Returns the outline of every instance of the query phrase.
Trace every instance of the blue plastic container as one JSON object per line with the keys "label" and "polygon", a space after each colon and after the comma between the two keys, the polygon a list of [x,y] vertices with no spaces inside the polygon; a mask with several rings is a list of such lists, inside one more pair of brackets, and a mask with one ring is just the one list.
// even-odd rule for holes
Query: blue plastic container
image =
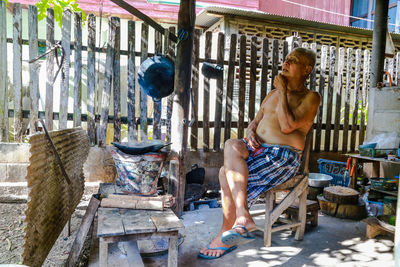
{"label": "blue plastic container", "polygon": [[345,176],[346,168],[346,162],[342,162],[324,159],[318,159],[319,169],[320,173],[327,174],[333,177],[334,178],[330,181],[330,185],[335,185],[346,186],[346,188],[349,184],[350,178],[348,172]]}

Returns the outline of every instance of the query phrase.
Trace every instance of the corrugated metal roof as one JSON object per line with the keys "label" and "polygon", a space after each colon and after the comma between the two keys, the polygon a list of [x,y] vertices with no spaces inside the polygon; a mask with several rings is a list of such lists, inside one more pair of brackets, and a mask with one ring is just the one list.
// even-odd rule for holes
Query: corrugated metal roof
{"label": "corrugated metal roof", "polygon": [[[197,15],[196,20],[196,26],[207,28],[211,27],[213,25],[217,22],[224,16],[235,16],[244,18],[248,18],[278,22],[281,24],[286,24],[292,26],[299,26],[317,28],[317,29],[361,35],[372,36],[372,30],[366,29],[350,26],[344,26],[316,21],[308,20],[303,19],[295,17],[290,17],[272,14],[259,11],[248,10],[236,8],[232,8],[216,6],[209,6],[203,10]],[[400,34],[391,33],[392,39],[400,40]]]}

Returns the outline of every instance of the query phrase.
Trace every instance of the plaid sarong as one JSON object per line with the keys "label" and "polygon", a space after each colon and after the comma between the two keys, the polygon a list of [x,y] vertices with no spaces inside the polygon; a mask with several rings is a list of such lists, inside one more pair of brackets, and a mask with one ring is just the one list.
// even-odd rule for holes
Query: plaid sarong
{"label": "plaid sarong", "polygon": [[290,146],[286,146],[270,144],[262,144],[259,148],[255,149],[250,145],[246,139],[242,139],[247,146],[249,153],[249,158],[246,160],[249,172],[247,190],[247,197],[248,205],[251,206],[256,200],[259,195],[278,185],[283,183],[294,176],[297,172],[300,166],[301,155],[300,155],[301,151]]}

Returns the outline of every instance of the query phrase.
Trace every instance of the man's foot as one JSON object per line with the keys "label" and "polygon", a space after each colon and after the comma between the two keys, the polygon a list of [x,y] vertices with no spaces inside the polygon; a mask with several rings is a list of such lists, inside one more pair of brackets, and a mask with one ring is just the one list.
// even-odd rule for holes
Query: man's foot
{"label": "man's foot", "polygon": [[[234,246],[245,244],[255,240],[254,236],[250,234],[250,231],[245,227],[241,225],[236,225],[238,226],[235,226],[230,230],[224,232],[221,236],[221,242],[227,245]],[[242,232],[244,233],[239,233]]]}
{"label": "man's foot", "polygon": [[244,234],[247,232],[241,227],[234,228],[237,226],[242,226],[246,228],[248,232],[251,232],[257,230],[257,225],[256,225],[251,217],[247,218],[243,216],[237,218],[232,228],[232,229],[240,234]]}
{"label": "man's foot", "polygon": [[[201,250],[200,250],[199,254],[206,256],[208,256],[214,258],[214,257],[217,258],[221,257],[224,253],[228,253],[226,249],[228,249],[234,246],[231,246],[227,245],[221,242],[220,238],[220,234],[222,233],[218,233],[218,235],[212,240],[210,244],[209,244]],[[214,249],[216,248],[227,248],[225,249]],[[228,251],[229,252],[232,250]]]}

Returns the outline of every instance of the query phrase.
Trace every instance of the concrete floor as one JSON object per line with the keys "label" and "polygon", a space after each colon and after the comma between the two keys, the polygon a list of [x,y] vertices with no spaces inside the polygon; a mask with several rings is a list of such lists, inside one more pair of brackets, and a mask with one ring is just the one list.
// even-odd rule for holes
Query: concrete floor
{"label": "concrete floor", "polygon": [[[197,257],[198,251],[210,241],[218,231],[221,224],[222,217],[220,208],[212,209],[207,208],[183,213],[182,221],[185,226],[184,241],[179,248],[179,266],[199,266],[203,267],[212,266],[334,266],[340,264],[340,266],[374,266],[385,267],[394,266],[393,249],[393,241],[386,237],[371,239],[366,239],[364,222],[339,219],[319,213],[319,224],[317,228],[307,227],[303,241],[296,241],[290,230],[272,233],[272,245],[269,249],[263,246],[262,232],[257,233],[257,240],[241,246],[234,251],[217,260],[205,260]],[[167,266],[167,255],[143,259],[146,266],[154,267]],[[256,221],[257,225],[263,226],[263,216],[259,216]],[[254,205],[254,209],[263,209],[264,205]]]}

